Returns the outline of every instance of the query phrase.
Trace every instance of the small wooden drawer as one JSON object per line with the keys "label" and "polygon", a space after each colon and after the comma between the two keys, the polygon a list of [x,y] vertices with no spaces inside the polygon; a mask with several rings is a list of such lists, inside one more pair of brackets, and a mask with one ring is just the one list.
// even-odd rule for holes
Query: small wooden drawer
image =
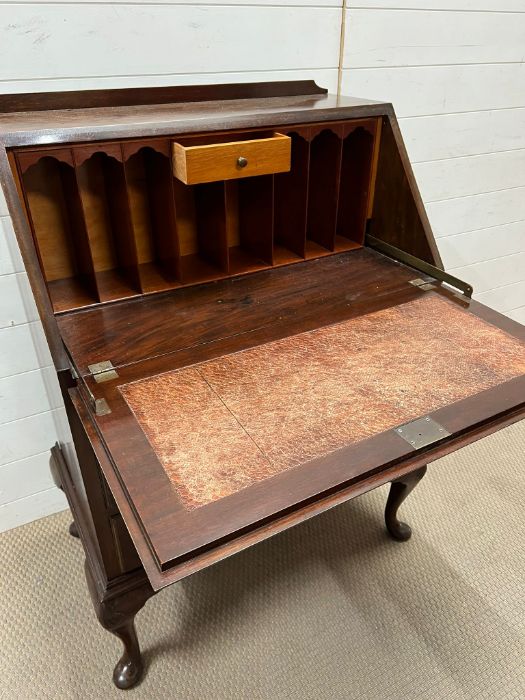
{"label": "small wooden drawer", "polygon": [[219,143],[213,143],[189,146],[173,141],[173,170],[176,178],[189,185],[290,171],[291,162],[291,138],[278,132],[269,137],[250,140]]}

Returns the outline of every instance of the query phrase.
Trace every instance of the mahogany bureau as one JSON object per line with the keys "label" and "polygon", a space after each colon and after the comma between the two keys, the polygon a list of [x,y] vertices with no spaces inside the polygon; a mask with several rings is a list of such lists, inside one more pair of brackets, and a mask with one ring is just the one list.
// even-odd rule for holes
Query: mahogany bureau
{"label": "mahogany bureau", "polygon": [[392,485],[386,506],[386,527],[392,538],[407,540],[412,530],[397,518],[398,508],[424,474],[428,463],[525,416],[525,328],[472,300],[471,286],[444,273],[391,104],[328,95],[311,81],[294,82],[11,95],[0,96],[1,178],[20,247],[58,375],[75,448],[66,437],[52,449],[54,479],[67,495],[74,519],[70,533],[79,535],[85,550],[87,582],[100,623],[122,640],[125,650],[113,673],[116,686],[127,689],[138,681],[143,668],[133,618],[154,592],[299,522],[389,481]]}

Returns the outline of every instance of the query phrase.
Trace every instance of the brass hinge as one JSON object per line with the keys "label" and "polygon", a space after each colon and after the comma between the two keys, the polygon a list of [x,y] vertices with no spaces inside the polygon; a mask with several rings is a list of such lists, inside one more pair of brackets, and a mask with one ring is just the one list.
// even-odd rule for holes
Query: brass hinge
{"label": "brass hinge", "polygon": [[[471,285],[448,273],[435,266],[368,234],[367,233],[365,240],[366,245],[421,272],[454,288],[460,291],[470,299],[473,293],[473,289]],[[430,283],[421,279],[422,284],[415,285],[423,289],[428,288],[422,286]]]}
{"label": "brass hinge", "polygon": [[112,412],[105,398],[95,398],[88,385],[84,384],[88,394],[90,406],[93,411],[97,417],[107,415]]}
{"label": "brass hinge", "polygon": [[106,400],[107,399],[102,398],[96,399],[93,396],[93,409],[96,416],[102,416],[110,414],[112,412]]}
{"label": "brass hinge", "polygon": [[428,279],[417,278],[409,281],[409,284],[416,286],[420,289],[424,291],[428,291],[434,289],[436,289],[436,285],[432,284],[432,282]]}
{"label": "brass hinge", "polygon": [[[101,383],[113,380],[118,378],[118,374],[110,361],[104,361],[94,364],[88,365],[89,375],[94,379],[96,383]],[[96,416],[102,416],[110,414],[111,410],[105,398],[95,398],[88,385],[84,383],[88,393],[91,407]]]}
{"label": "brass hinge", "polygon": [[119,375],[110,361],[104,361],[94,364],[88,365],[88,369],[95,382],[100,383],[117,379]]}
{"label": "brass hinge", "polygon": [[440,441],[451,434],[441,425],[434,420],[428,415],[397,427],[393,430],[396,434],[407,442],[416,450]]}

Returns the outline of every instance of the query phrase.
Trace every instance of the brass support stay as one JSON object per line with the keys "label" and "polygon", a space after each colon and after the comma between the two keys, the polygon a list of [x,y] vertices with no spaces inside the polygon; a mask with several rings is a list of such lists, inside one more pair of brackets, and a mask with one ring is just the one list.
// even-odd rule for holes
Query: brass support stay
{"label": "brass support stay", "polygon": [[372,236],[367,234],[365,240],[366,245],[386,255],[415,269],[460,291],[470,299],[473,293],[473,289],[471,285],[435,266]]}

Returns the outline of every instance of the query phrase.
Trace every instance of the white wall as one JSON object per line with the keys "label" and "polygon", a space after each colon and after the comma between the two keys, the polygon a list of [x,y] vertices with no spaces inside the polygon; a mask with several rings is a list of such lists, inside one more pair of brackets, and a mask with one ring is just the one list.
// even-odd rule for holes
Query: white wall
{"label": "white wall", "polygon": [[[525,0],[348,0],[345,12],[336,0],[274,0],[183,3],[168,0],[149,3],[103,2],[0,2],[0,92],[13,92],[131,86],[312,78],[335,93],[340,76],[343,93],[392,101],[401,119],[401,126],[446,266],[475,284],[479,299],[525,323],[525,70],[521,62],[525,38]],[[48,451],[66,424],[49,358],[5,206],[0,200],[0,531],[65,507],[65,501],[48,476]],[[341,25],[344,16],[344,48],[340,67]]]}
{"label": "white wall", "polygon": [[0,192],[0,531],[67,507],[64,496],[53,484],[49,472],[49,449],[56,440],[58,433],[64,430],[65,420],[56,379],[42,329],[19,253],[4,199]]}
{"label": "white wall", "polygon": [[400,125],[445,266],[448,270],[472,283],[478,300],[525,324],[525,63],[525,0],[360,0],[347,3],[342,92],[392,101],[400,121]]}

